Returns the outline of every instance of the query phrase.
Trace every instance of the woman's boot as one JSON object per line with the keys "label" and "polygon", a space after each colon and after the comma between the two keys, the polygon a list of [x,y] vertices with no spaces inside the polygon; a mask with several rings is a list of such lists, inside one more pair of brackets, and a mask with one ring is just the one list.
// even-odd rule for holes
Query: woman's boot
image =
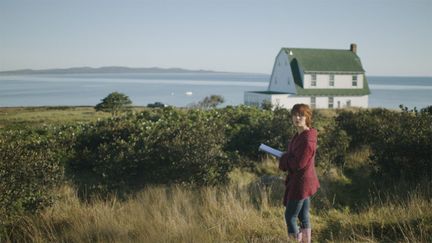
{"label": "woman's boot", "polygon": [[300,230],[300,234],[302,234],[302,242],[305,243],[311,243],[311,228],[305,228],[307,229],[302,229]]}

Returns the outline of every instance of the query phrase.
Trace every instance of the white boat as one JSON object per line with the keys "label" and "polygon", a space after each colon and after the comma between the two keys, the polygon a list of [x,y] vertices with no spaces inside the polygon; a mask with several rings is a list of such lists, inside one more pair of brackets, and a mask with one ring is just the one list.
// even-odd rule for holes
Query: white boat
{"label": "white boat", "polygon": [[188,96],[191,96],[193,93],[190,91],[188,91],[184,93]]}

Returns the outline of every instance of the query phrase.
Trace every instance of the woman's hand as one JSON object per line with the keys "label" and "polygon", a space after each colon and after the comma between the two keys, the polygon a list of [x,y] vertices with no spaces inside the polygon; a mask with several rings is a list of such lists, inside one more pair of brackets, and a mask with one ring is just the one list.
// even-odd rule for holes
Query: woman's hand
{"label": "woman's hand", "polygon": [[287,171],[288,169],[288,164],[290,156],[291,155],[287,152],[285,152],[285,154],[284,152],[279,160],[279,169],[283,171]]}

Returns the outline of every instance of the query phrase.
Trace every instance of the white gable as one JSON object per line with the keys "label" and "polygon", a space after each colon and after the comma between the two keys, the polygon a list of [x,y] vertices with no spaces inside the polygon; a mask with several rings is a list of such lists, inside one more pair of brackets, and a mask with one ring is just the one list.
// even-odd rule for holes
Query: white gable
{"label": "white gable", "polygon": [[269,84],[268,91],[277,92],[296,94],[296,90],[293,75],[291,70],[290,61],[288,56],[285,51],[281,50],[277,56],[274,65],[273,70]]}

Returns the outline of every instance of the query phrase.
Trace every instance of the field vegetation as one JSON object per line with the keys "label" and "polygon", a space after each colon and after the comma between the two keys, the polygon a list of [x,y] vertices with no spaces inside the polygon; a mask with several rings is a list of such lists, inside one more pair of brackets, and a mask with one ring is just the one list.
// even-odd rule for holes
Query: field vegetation
{"label": "field vegetation", "polygon": [[[91,107],[1,108],[0,114],[0,242],[286,242],[287,236],[282,203],[284,174],[277,170],[277,160],[256,150],[261,142],[283,151],[294,131],[289,118],[289,111],[284,109],[269,110],[241,106],[216,109],[134,108],[116,116],[96,111]],[[319,146],[316,160],[321,188],[312,200],[313,240],[317,242],[432,242],[432,232],[432,115],[428,109],[392,111],[384,109],[354,109],[350,110],[314,110],[314,125],[319,131]]]}

